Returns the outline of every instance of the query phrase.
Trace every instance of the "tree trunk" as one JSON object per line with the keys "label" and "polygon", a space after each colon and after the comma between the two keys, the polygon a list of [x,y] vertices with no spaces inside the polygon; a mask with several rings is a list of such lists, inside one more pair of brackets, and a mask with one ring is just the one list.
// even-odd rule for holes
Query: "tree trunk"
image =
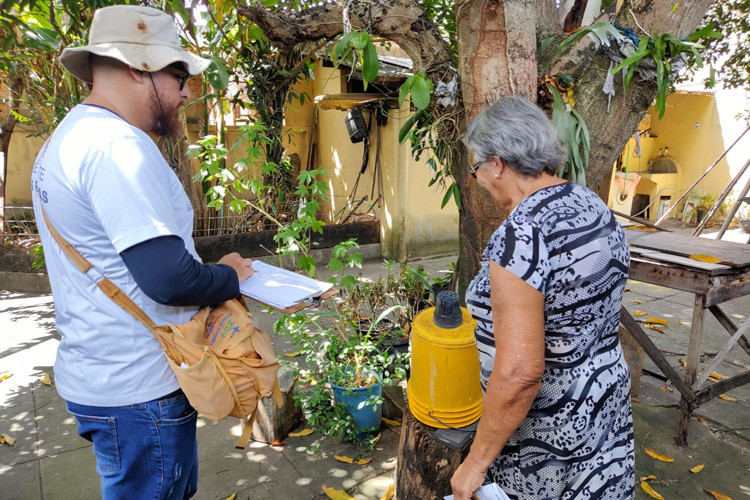
{"label": "tree trunk", "polygon": [[[459,0],[456,5],[456,18],[461,86],[467,120],[473,119],[490,103],[505,95],[521,94],[535,101],[537,82],[535,19],[535,2],[531,0],[507,0],[498,2],[490,0]],[[507,215],[467,171],[467,158],[464,154],[454,174],[461,192],[462,206],[459,217],[459,290],[462,294],[469,282],[478,272],[482,252],[490,237]],[[461,124],[461,130],[466,129],[466,124]]]}
{"label": "tree trunk", "polygon": [[10,82],[8,96],[7,113],[3,118],[0,124],[0,153],[2,153],[2,158],[0,158],[0,234],[5,234],[5,202],[7,171],[7,167],[9,160],[9,148],[11,139],[17,120],[14,114],[19,112],[20,108],[20,97],[23,91],[23,78],[17,77]]}
{"label": "tree trunk", "polygon": [[455,451],[434,439],[435,429],[420,423],[407,408],[404,412],[397,463],[395,485],[395,499],[400,500],[409,500],[413,499],[428,500],[441,500],[447,495],[451,495],[450,479],[470,449],[467,447],[463,453]]}

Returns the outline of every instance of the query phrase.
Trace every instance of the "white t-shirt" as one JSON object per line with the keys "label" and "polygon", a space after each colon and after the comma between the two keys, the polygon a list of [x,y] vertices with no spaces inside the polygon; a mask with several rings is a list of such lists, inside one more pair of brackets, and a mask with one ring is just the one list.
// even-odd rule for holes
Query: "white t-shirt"
{"label": "white t-shirt", "polygon": [[55,305],[57,328],[61,337],[54,369],[56,386],[62,398],[79,404],[106,407],[127,405],[151,400],[170,393],[179,387],[158,343],[149,330],[109,298],[63,254],[46,227],[40,208],[41,202],[54,228],[97,269],[127,294],[157,325],[185,323],[196,313],[198,307],[176,307],[161,305],[148,298],[135,283],[119,255],[125,249],[158,236],[175,235],[182,238],[189,252],[198,259],[192,238],[193,210],[180,182],[148,135],[108,110],[94,106],[78,105],[64,119],[37,158],[32,175],[33,201]]}

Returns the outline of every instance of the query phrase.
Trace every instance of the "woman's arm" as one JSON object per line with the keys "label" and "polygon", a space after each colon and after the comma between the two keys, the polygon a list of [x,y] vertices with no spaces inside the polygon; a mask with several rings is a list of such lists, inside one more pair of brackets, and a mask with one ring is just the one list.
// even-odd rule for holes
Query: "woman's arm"
{"label": "woman's arm", "polygon": [[492,373],[489,378],[483,405],[483,413],[469,454],[453,476],[451,482],[455,500],[469,500],[473,492],[483,484],[488,468],[499,454],[510,437],[524,420],[540,388],[544,367],[544,297],[541,292],[495,262],[490,262],[491,301],[496,352]]}

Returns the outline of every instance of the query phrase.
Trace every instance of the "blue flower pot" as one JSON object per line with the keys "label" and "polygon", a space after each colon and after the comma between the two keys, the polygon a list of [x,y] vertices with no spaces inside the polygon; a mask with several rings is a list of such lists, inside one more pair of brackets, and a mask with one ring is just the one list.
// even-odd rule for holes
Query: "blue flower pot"
{"label": "blue flower pot", "polygon": [[367,401],[374,396],[380,398],[382,395],[382,389],[381,384],[377,382],[370,386],[358,388],[349,388],[338,386],[329,378],[329,382],[333,390],[334,396],[334,401],[338,404],[342,404],[352,416],[358,431],[358,438],[363,440],[368,432],[376,431],[380,428],[382,420],[382,403],[371,404]]}

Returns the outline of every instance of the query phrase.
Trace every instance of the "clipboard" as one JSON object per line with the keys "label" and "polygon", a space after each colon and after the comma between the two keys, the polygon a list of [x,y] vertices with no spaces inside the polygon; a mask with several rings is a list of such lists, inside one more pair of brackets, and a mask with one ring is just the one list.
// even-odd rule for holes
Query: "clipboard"
{"label": "clipboard", "polygon": [[243,296],[286,314],[291,314],[307,307],[320,305],[320,301],[340,293],[330,283],[316,280],[302,274],[258,261],[253,261],[253,267],[256,273],[247,280],[240,283],[240,292]]}
{"label": "clipboard", "polygon": [[322,301],[339,294],[339,290],[335,288],[331,288],[318,297],[303,301],[295,305],[282,309],[276,308],[259,300],[249,297],[251,300],[255,300],[260,303],[267,305],[284,314],[292,314],[308,307],[318,307]]}

